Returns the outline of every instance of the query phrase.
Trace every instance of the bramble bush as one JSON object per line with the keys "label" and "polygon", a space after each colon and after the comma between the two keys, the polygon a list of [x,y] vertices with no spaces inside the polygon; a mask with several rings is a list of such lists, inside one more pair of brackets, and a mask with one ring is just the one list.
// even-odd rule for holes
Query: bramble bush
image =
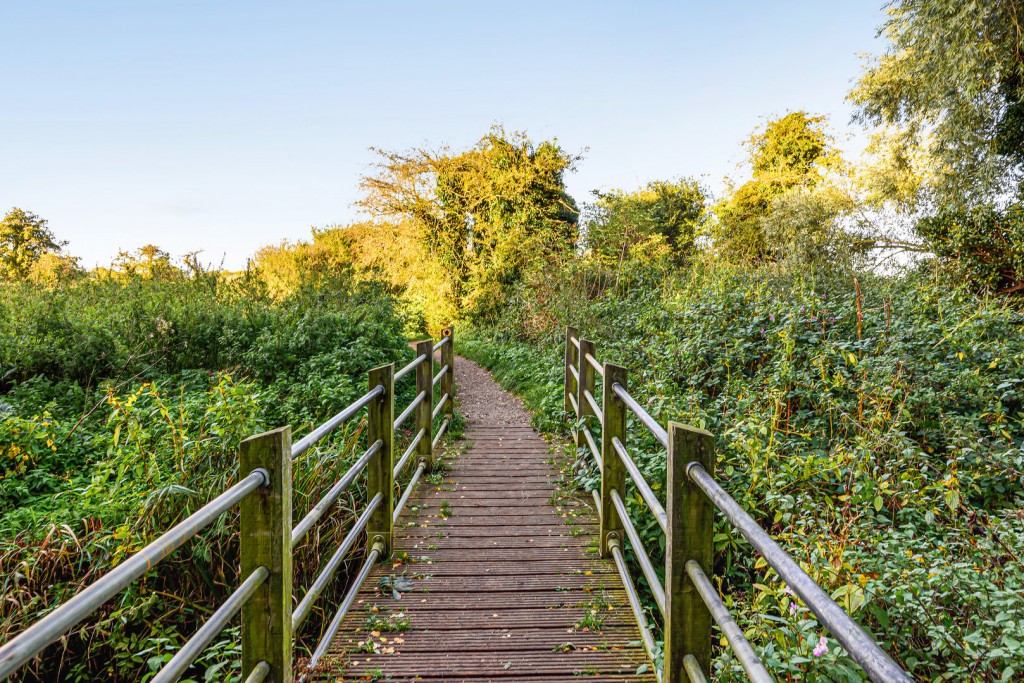
{"label": "bramble bush", "polygon": [[[639,272],[612,288],[567,288],[565,271],[538,276],[512,300],[501,330],[479,327],[461,335],[461,351],[494,370],[497,379],[525,396],[541,428],[565,428],[561,402],[564,324],[572,324],[597,343],[599,359],[628,367],[631,391],[662,424],[674,419],[708,429],[717,436],[717,479],[798,561],[916,677],[929,680],[1012,680],[1024,670],[1024,533],[1024,413],[1024,316],[1004,299],[982,299],[926,269],[891,277],[790,274],[770,269],[737,269],[719,264],[666,273]],[[859,668],[726,521],[716,523],[716,568],[724,599],[779,680],[863,680]],[[664,489],[665,453],[637,422],[630,422],[628,447],[659,496]],[[635,492],[628,501],[648,551],[660,561],[665,541]],[[715,666],[717,680],[745,680],[728,648],[720,648]],[[580,486],[591,489],[600,481],[587,456],[578,459]],[[543,319],[534,315],[538,299],[546,302]]]}

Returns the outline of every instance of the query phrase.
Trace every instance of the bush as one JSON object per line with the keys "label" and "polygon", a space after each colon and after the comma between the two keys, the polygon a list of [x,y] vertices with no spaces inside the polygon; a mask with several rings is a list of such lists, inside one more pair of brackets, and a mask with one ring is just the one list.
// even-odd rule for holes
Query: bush
{"label": "bush", "polygon": [[[1024,383],[1024,315],[1000,300],[979,300],[967,289],[932,282],[925,272],[895,277],[829,275],[820,279],[722,266],[693,268],[659,283],[640,276],[628,286],[550,296],[567,289],[565,280],[586,281],[576,273],[550,273],[548,284],[524,290],[500,330],[477,328],[475,342],[461,347],[526,396],[542,427],[562,419],[562,325],[572,324],[597,343],[599,359],[627,366],[632,394],[663,424],[673,419],[708,429],[717,436],[718,480],[770,533],[916,677],[931,680],[999,680],[1023,669],[1017,624],[1024,623],[1021,510],[1024,499],[1024,423],[1020,391]],[[806,608],[788,595],[777,577],[720,518],[716,527],[716,572],[736,619],[779,677],[806,680],[859,680],[859,669],[833,640],[822,658],[811,652],[824,630]],[[656,491],[664,490],[665,453],[638,424],[631,425],[628,447]],[[659,561],[664,541],[635,493],[627,497],[649,552]],[[733,658],[723,649],[716,663],[718,680],[743,679]],[[585,489],[596,485],[596,470],[581,464],[577,478]],[[542,317],[532,316],[539,295],[550,304]]]}
{"label": "bush", "polygon": [[947,210],[918,222],[917,230],[938,257],[949,262],[956,275],[985,290],[1001,293],[1018,293],[1024,291],[1024,205],[1017,203],[1001,211],[988,207],[978,207],[967,211]]}
{"label": "bush", "polygon": [[[377,283],[321,278],[279,301],[267,296],[262,282],[250,274],[112,278],[92,275],[47,290],[12,282],[0,291],[0,472],[0,639],[5,641],[237,481],[237,448],[242,439],[267,429],[291,423],[295,439],[366,392],[366,370],[383,364],[411,358],[394,298]],[[69,633],[58,656],[53,650],[23,673],[26,680],[147,680],[173,653],[238,583],[237,508]],[[294,462],[294,514],[300,518],[362,451],[362,425],[354,421]],[[296,586],[309,586],[324,554],[335,550],[362,492],[354,490],[336,505],[321,527],[296,549]],[[222,634],[189,675],[220,681],[238,673],[238,631],[231,628]],[[301,649],[317,634],[322,615],[315,611],[298,642]],[[325,593],[320,604],[329,605],[336,596]]]}

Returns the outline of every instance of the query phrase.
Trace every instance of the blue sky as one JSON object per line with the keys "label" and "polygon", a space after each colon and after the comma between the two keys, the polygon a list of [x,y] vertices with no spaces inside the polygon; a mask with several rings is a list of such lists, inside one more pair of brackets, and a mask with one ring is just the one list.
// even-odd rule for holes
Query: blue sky
{"label": "blue sky", "polygon": [[355,219],[358,182],[373,161],[370,145],[396,150],[418,145],[468,147],[496,123],[539,139],[553,137],[585,158],[566,182],[577,201],[588,201],[591,189],[633,188],[653,179],[700,175],[716,191],[744,158],[740,143],[766,117],[797,109],[826,114],[843,144],[856,153],[861,139],[844,98],[860,69],[860,54],[884,49],[874,34],[883,17],[882,0],[735,2],[256,2],[147,2],[11,2],[0,5],[0,93],[0,212],[16,205],[42,215],[86,267],[108,263],[117,251],[153,242],[175,255],[202,249],[204,260],[236,269],[261,245],[307,237],[311,228]]}

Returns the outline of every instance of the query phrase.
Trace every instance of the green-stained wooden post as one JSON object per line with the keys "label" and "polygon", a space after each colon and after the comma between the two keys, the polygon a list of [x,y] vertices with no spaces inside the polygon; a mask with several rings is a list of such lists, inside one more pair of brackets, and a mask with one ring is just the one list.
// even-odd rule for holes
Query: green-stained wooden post
{"label": "green-stained wooden post", "polygon": [[574,396],[577,390],[575,382],[575,378],[572,373],[572,368],[577,367],[578,363],[576,348],[572,340],[579,340],[579,329],[572,327],[567,327],[565,335],[565,355],[564,378],[564,411],[568,414],[574,414],[575,411],[570,397]]}
{"label": "green-stained wooden post", "polygon": [[441,367],[447,366],[448,370],[440,381],[440,396],[448,395],[448,400],[443,410],[444,414],[449,421],[454,420],[455,394],[454,345],[453,330],[450,326],[442,330],[442,338],[448,339],[441,351]]}
{"label": "green-stained wooden post", "polygon": [[623,526],[611,497],[611,490],[617,491],[622,498],[626,499],[626,471],[621,459],[614,447],[614,439],[618,439],[624,447],[626,443],[626,429],[627,407],[613,390],[615,383],[627,388],[627,372],[625,368],[605,362],[604,369],[602,409],[603,416],[601,436],[602,459],[603,463],[601,490],[602,509],[600,550],[602,557],[610,557],[611,553],[607,543],[612,538],[616,538],[622,543],[622,531]]}
{"label": "green-stained wooden post", "polygon": [[368,444],[372,445],[380,439],[382,446],[367,465],[367,499],[371,501],[378,492],[384,494],[381,503],[371,515],[367,525],[367,548],[372,549],[376,539],[382,540],[385,546],[385,555],[390,551],[392,540],[393,523],[392,519],[394,502],[393,491],[394,377],[394,365],[390,364],[370,370],[368,385],[371,390],[377,386],[384,386],[384,394],[371,402],[368,407]]}
{"label": "green-stained wooden post", "polygon": [[425,394],[425,398],[416,409],[415,416],[415,430],[418,435],[422,429],[425,433],[423,437],[418,443],[416,453],[418,461],[426,463],[428,472],[433,466],[432,442],[433,434],[432,424],[433,402],[433,370],[434,364],[433,341],[429,339],[424,341],[417,342],[415,349],[416,356],[426,355],[426,360],[416,367],[416,395]]}
{"label": "green-stained wooden post", "polygon": [[[596,359],[596,346],[593,342],[580,338],[579,343],[579,348],[577,356],[579,379],[577,386],[576,398],[578,407],[578,419],[583,426],[592,427],[594,423],[593,418],[595,414],[586,399],[584,392],[589,390],[593,395],[595,387],[595,372],[593,367],[586,359],[587,353]],[[587,441],[581,434],[576,433],[576,448],[588,448]],[[590,432],[593,436],[593,428]]]}
{"label": "green-stained wooden post", "polygon": [[692,463],[698,463],[710,474],[714,473],[714,436],[707,431],[670,421],[668,429],[669,439],[667,466],[667,534],[665,583],[666,613],[664,652],[665,683],[679,683],[688,680],[684,673],[683,660],[688,653],[695,656],[709,680],[712,649],[712,618],[685,569],[686,561],[695,560],[710,578],[713,571],[713,504],[687,476],[687,467]]}
{"label": "green-stained wooden post", "polygon": [[275,683],[290,683],[292,679],[292,554],[291,550],[292,506],[291,427],[284,427],[252,437],[242,442],[240,450],[240,473],[247,474],[258,468],[264,469],[269,475],[269,483],[245,497],[240,504],[240,545],[241,575],[242,581],[260,567],[269,569],[269,577],[242,607],[242,674],[246,675],[261,662],[266,662],[271,668],[266,680]]}

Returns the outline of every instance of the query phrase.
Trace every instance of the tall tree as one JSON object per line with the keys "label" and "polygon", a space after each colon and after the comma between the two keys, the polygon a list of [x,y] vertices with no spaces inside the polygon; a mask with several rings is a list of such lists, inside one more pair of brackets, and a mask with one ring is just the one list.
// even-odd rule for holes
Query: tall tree
{"label": "tall tree", "polygon": [[889,139],[906,148],[925,149],[937,159],[934,183],[921,188],[934,193],[936,206],[965,208],[1005,199],[1024,176],[1024,4],[1018,0],[989,0],[985,2],[963,2],[959,0],[892,0],[888,5],[888,18],[879,32],[891,42],[887,52],[870,62],[849,98],[859,107],[859,118],[866,123],[897,126],[900,134]]}
{"label": "tall tree", "polygon": [[554,254],[565,252],[576,245],[578,210],[565,189],[564,173],[572,169],[578,158],[565,152],[554,140],[535,144],[523,133],[508,133],[496,126],[471,149],[454,155],[447,147],[435,152],[419,148],[404,152],[377,151],[382,156],[376,173],[363,179],[364,198],[361,204],[377,217],[395,220],[411,220],[418,228],[419,237],[449,274],[452,296],[471,313],[494,317],[509,287],[520,280],[525,269]]}
{"label": "tall tree", "polygon": [[825,118],[797,111],[767,122],[763,129],[756,131],[747,141],[752,178],[735,189],[714,207],[716,220],[711,224],[710,232],[715,250],[720,255],[731,260],[750,262],[774,261],[796,249],[806,255],[828,253],[807,245],[821,244],[839,234],[836,218],[847,206],[841,191],[829,184],[831,176],[840,176],[845,173],[845,166],[825,126]]}
{"label": "tall tree", "polygon": [[8,212],[0,223],[0,279],[14,280],[27,278],[34,266],[45,254],[59,254],[66,243],[57,241],[47,224],[46,220],[31,212],[15,207]]}

